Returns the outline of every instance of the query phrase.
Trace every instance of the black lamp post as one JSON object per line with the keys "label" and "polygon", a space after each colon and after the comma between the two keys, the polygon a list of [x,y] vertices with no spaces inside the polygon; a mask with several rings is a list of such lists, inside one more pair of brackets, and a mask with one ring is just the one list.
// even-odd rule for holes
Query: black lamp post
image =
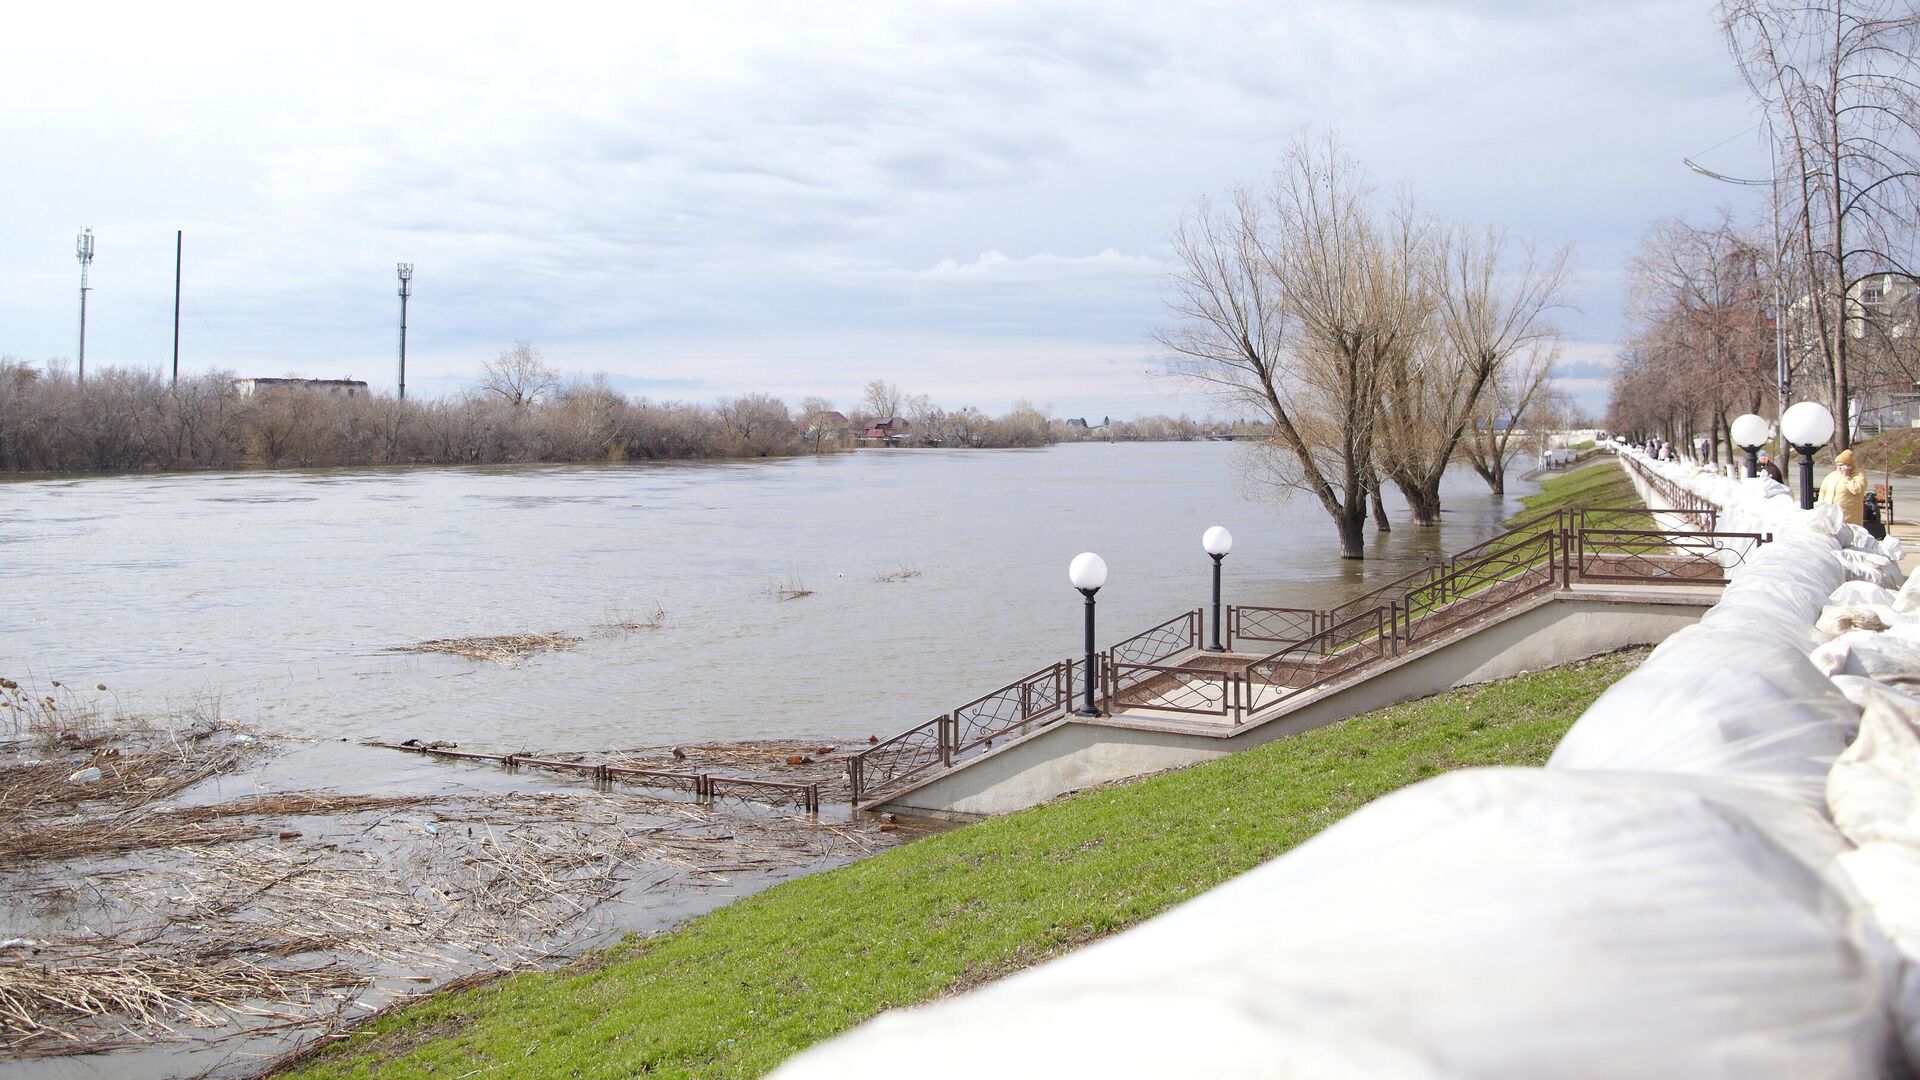
{"label": "black lamp post", "polygon": [[1095,688],[1097,669],[1095,638],[1095,595],[1104,584],[1107,576],[1107,568],[1102,557],[1088,551],[1077,556],[1070,563],[1069,576],[1071,583],[1085,596],[1085,664],[1083,675],[1085,685],[1084,704],[1074,715],[1096,718],[1100,713],[1096,703]]}
{"label": "black lamp post", "polygon": [[1804,401],[1789,407],[1781,420],[1781,430],[1788,443],[1800,453],[1799,487],[1801,509],[1812,509],[1814,502],[1813,469],[1813,456],[1818,447],[1825,444],[1834,434],[1834,420],[1829,410],[1818,402]]}
{"label": "black lamp post", "polygon": [[1207,529],[1203,535],[1203,548],[1213,561],[1212,600],[1212,644],[1206,647],[1208,651],[1225,652],[1222,635],[1222,565],[1224,558],[1231,550],[1232,536],[1225,527],[1214,526]]}

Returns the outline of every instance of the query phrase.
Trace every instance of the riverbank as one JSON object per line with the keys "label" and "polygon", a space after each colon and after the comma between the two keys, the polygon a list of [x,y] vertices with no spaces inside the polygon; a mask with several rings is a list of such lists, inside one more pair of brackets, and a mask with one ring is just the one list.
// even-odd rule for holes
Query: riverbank
{"label": "riverbank", "polygon": [[[1519,499],[1523,509],[1506,520],[1505,527],[1511,528],[1542,515],[1570,509],[1642,509],[1645,505],[1628,475],[1616,460],[1609,456],[1598,464],[1585,465],[1569,473],[1543,478],[1537,492]],[[1597,527],[1605,527],[1609,524],[1596,517],[1591,522]]]}
{"label": "riverbank", "polygon": [[[772,884],[887,849],[917,834],[836,805],[812,815],[739,784],[708,798],[648,787],[640,775],[600,784],[562,771],[443,762],[350,743],[289,740],[223,722],[215,711],[166,724],[108,715],[95,698],[59,686],[41,692],[1,679],[0,798],[0,1061],[38,1061],[42,1075],[242,1075],[305,1039],[340,1030],[384,1002],[508,969],[548,968],[630,931],[655,931]],[[740,744],[623,751],[623,763],[782,780],[845,767],[822,745]]]}
{"label": "riverbank", "polygon": [[1375,798],[1440,772],[1480,765],[1541,765],[1571,722],[1645,654],[1636,650],[1388,708],[1212,763],[1082,795],[924,839],[848,867],[786,883],[661,935],[633,940],[559,973],[516,976],[395,1011],[293,1071],[303,1076],[445,1076],[499,1067],[521,1075],[753,1076],[885,1009],[906,1007],[988,982],[1137,923],[1291,848]]}

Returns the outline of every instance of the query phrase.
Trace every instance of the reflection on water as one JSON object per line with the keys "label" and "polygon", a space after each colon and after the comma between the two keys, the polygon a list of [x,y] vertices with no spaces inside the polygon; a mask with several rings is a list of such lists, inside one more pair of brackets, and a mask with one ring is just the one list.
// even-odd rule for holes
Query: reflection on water
{"label": "reflection on water", "polygon": [[[1237,543],[1226,564],[1228,602],[1324,607],[1403,572],[1425,557],[1482,541],[1517,504],[1491,496],[1470,473],[1451,478],[1444,526],[1371,536],[1368,563],[1342,562],[1327,518],[1304,498],[1284,507],[1248,500],[1237,488],[1230,444],[1071,445],[1038,451],[875,451],[774,462],[255,473],[37,481],[0,486],[0,675],[108,685],[132,708],[154,708],[213,693],[228,715],[294,733],[343,736],[418,735],[498,748],[619,746],[808,734],[840,739],[892,733],[1076,650],[1082,612],[1064,571],[1075,552],[1098,550],[1112,569],[1098,608],[1106,641],[1206,601],[1210,569],[1198,538],[1208,524],[1229,525]],[[585,638],[576,650],[538,655],[513,669],[389,650],[426,639],[559,630]],[[644,620],[658,604],[668,615],[663,629],[622,632],[607,624]],[[773,586],[802,583],[813,595],[781,602]]]}

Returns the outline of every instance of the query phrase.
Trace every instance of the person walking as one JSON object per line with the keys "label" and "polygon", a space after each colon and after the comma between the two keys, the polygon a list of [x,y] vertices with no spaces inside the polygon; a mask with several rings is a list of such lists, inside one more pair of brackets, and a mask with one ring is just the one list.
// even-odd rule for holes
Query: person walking
{"label": "person walking", "polygon": [[1853,453],[1850,449],[1841,451],[1834,459],[1835,469],[1821,483],[1818,501],[1830,503],[1839,507],[1847,524],[1863,525],[1865,495],[1867,484],[1866,475],[1856,472]]}
{"label": "person walking", "polygon": [[1757,456],[1757,465],[1759,474],[1767,476],[1777,483],[1784,483],[1784,475],[1778,465],[1771,461],[1769,453],[1762,449]]}

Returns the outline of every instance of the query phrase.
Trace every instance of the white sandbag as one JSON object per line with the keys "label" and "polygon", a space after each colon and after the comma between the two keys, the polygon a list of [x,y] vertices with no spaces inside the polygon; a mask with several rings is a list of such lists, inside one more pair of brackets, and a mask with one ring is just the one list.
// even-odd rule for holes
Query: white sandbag
{"label": "white sandbag", "polygon": [[1904,583],[1897,591],[1894,603],[1895,608],[1902,611],[1920,611],[1920,576],[1915,576]]}
{"label": "white sandbag", "polygon": [[1860,581],[1847,581],[1831,592],[1828,598],[1830,604],[1839,605],[1854,605],[1893,606],[1897,595],[1886,588],[1872,583]]}
{"label": "white sandbag", "polygon": [[1846,524],[1841,527],[1839,539],[1843,547],[1847,549],[1863,551],[1880,555],[1879,541],[1861,525]]}
{"label": "white sandbag", "polygon": [[1549,769],[1669,770],[1709,776],[1760,778],[1794,785],[1802,798],[1823,798],[1827,769],[1852,738],[1859,712],[1797,646],[1763,623],[1720,622],[1710,625],[1704,620],[1669,637],[1641,667],[1612,686],[1577,720],[1550,757]]}
{"label": "white sandbag", "polygon": [[1855,630],[1882,631],[1898,622],[1905,621],[1900,613],[1896,612],[1889,606],[1855,605],[1830,605],[1823,609],[1815,628],[1821,634],[1830,639]]}
{"label": "white sandbag", "polygon": [[1892,686],[1911,685],[1920,687],[1920,643],[1891,630],[1883,633],[1861,630],[1848,632],[1815,649],[1810,658],[1815,667],[1829,676],[1842,674],[1864,676]]}
{"label": "white sandbag", "polygon": [[1884,556],[1864,551],[1845,549],[1835,554],[1850,579],[1870,582],[1892,589],[1899,588],[1905,579],[1897,565]]}
{"label": "white sandbag", "polygon": [[1844,854],[1837,861],[1858,904],[1872,925],[1887,938],[1902,960],[1888,992],[1896,1030],[1909,1063],[1920,1062],[1920,851],[1904,844],[1872,842]]}
{"label": "white sandbag", "polygon": [[1735,811],[1697,793],[1613,776],[1530,770],[1472,770],[1437,778],[1373,803],[1300,848],[1138,928],[959,998],[883,1017],[795,1059],[775,1075],[786,1080],[911,1073],[928,1078],[1103,1077],[1733,1077],[1878,1076],[1893,1038],[1882,993],[1892,962],[1851,937],[1846,897]]}
{"label": "white sandbag", "polygon": [[1897,564],[1903,562],[1905,558],[1904,542],[1896,536],[1890,534],[1878,542],[1878,552]]}
{"label": "white sandbag", "polygon": [[[1840,675],[1834,681],[1848,697],[1862,705],[1860,729],[1852,744],[1838,757],[1827,779],[1827,800],[1836,828],[1855,844],[1883,841],[1909,844],[1920,854],[1920,726],[1920,702],[1906,694],[1861,677]],[[1920,913],[1920,894],[1915,894],[1916,911]]]}

